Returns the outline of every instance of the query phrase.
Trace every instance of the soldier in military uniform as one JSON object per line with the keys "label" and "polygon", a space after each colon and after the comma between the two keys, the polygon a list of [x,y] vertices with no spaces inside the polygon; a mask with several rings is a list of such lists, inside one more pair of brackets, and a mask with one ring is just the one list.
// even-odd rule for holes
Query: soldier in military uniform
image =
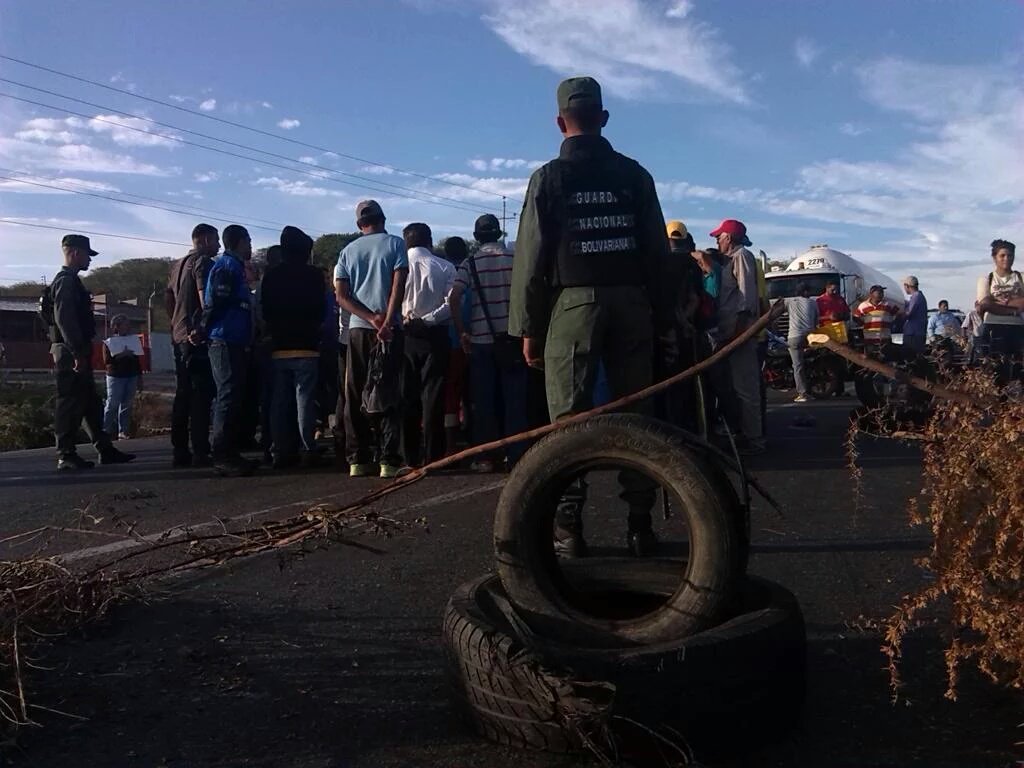
{"label": "soldier in military uniform", "polygon": [[[671,326],[671,304],[665,290],[677,282],[672,274],[663,215],[651,175],[635,161],[616,152],[600,132],[608,120],[598,83],[588,76],[565,80],[557,87],[558,125],[564,137],[558,158],[537,169],[531,177],[520,222],[513,263],[509,333],[523,338],[523,355],[531,367],[544,369],[549,414],[554,421],[593,407],[593,387],[598,366],[603,359],[612,396],[616,398],[651,385],[654,331]],[[634,554],[649,554],[657,547],[649,513],[655,498],[655,483],[633,472],[624,470],[619,476],[630,511],[628,543]],[[556,550],[567,557],[586,554],[581,517],[585,486],[579,481],[564,496],[556,517]],[[632,410],[650,413],[651,404],[645,401]]]}
{"label": "soldier in military uniform", "polygon": [[87,434],[98,452],[100,464],[127,463],[134,459],[134,455],[122,452],[112,446],[109,436],[103,430],[102,419],[103,403],[95,387],[92,366],[92,342],[96,332],[91,296],[82,283],[78,272],[88,270],[92,257],[98,253],[91,249],[89,238],[82,235],[70,234],[61,239],[65,266],[55,276],[43,299],[43,314],[49,328],[52,343],[51,354],[54,360],[57,392],[55,415],[55,431],[59,470],[91,469],[95,464],[80,457],[76,449],[76,440],[79,428],[84,419]]}

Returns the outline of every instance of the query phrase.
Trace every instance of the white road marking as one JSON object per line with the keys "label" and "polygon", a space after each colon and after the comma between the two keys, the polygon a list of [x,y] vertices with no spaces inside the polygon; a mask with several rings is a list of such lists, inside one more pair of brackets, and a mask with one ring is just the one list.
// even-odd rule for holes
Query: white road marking
{"label": "white road marking", "polygon": [[[185,524],[179,524],[163,531],[132,539],[114,542],[108,544],[75,550],[57,555],[64,564],[101,556],[114,554],[158,542],[181,540],[186,539]],[[506,480],[502,479],[479,487],[460,490],[428,498],[418,502],[402,506],[398,511],[409,511],[431,507],[499,489],[505,484]],[[262,517],[284,510],[294,508],[308,508],[345,495],[348,491],[315,498],[282,504],[226,518],[225,523],[241,522]],[[210,521],[188,527],[188,532],[192,534],[222,528],[222,521]],[[351,527],[357,531],[364,523]]]}

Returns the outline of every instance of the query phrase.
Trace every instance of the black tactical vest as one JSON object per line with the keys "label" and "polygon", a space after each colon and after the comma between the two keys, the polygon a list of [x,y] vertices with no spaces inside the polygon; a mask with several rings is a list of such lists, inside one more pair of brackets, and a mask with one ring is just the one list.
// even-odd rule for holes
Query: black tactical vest
{"label": "black tactical vest", "polygon": [[[82,338],[91,341],[96,334],[95,318],[92,305],[92,295],[86,288],[77,274],[67,269],[62,269],[54,278],[50,287],[51,292],[54,292],[54,282],[71,280],[74,287],[73,293],[78,326],[82,331]],[[54,323],[51,340],[64,344],[64,339],[60,337],[59,331]]]}
{"label": "black tactical vest", "polygon": [[557,242],[551,284],[555,288],[610,285],[641,285],[645,284],[644,264],[638,249],[637,224],[639,186],[641,177],[626,159],[613,153],[605,157],[578,162],[558,159],[550,164],[550,201],[557,228]]}

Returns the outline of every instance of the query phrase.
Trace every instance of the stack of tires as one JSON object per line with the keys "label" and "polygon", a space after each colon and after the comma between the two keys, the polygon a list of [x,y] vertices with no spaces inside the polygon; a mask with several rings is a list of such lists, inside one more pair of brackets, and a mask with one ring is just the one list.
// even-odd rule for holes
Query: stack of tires
{"label": "stack of tires", "polygon": [[[463,584],[447,603],[443,627],[446,655],[457,704],[480,735],[504,744],[563,753],[591,749],[616,753],[683,742],[706,752],[783,734],[798,716],[804,694],[806,645],[803,617],[794,596],[776,583],[746,575],[750,518],[720,460],[696,439],[664,423],[632,415],[612,415],[566,427],[534,446],[517,465],[500,495],[494,537],[498,573]],[[615,467],[643,474],[659,486],[688,530],[687,558],[599,556],[568,560],[556,557],[553,536],[555,509],[569,481],[590,469]]]}

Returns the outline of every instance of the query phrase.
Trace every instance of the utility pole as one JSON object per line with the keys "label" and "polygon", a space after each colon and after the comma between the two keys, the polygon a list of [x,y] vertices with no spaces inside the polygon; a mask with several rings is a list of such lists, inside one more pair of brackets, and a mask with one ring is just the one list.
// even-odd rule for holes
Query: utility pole
{"label": "utility pole", "polygon": [[505,233],[506,231],[506,197],[502,195],[502,232]]}

